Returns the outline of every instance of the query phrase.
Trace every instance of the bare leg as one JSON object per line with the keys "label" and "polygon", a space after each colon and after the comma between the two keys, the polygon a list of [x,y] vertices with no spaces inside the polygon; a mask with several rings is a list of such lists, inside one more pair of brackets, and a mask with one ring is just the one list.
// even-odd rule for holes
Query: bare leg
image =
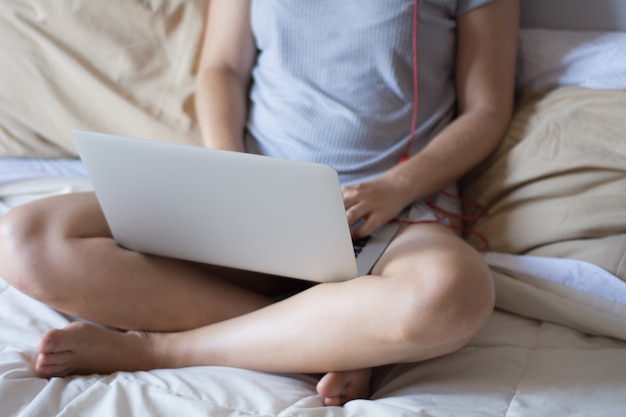
{"label": "bare leg", "polygon": [[[205,365],[232,366],[271,372],[287,372],[332,373],[320,382],[320,390],[329,403],[349,397],[348,390],[333,392],[345,376],[344,387],[353,381],[362,387],[361,374],[343,374],[339,372],[368,368],[383,364],[422,360],[448,353],[460,348],[482,327],[493,307],[493,289],[487,268],[478,255],[450,231],[438,225],[408,226],[393,243],[381,260],[374,275],[340,283],[318,285],[290,298],[238,317],[192,330],[175,333],[117,333],[81,324],[49,332],[42,339],[37,370],[42,376],[61,375],[94,371],[103,372]],[[250,347],[255,348],[255,355],[248,355]]]}
{"label": "bare leg", "polygon": [[[15,210],[0,221],[0,251],[7,262],[2,262],[2,275],[20,290],[58,309],[98,322],[119,328],[175,331],[193,328],[240,315],[268,305],[272,302],[268,296],[298,291],[310,284],[268,276],[245,274],[221,268],[210,268],[158,257],[147,256],[124,250],[115,244],[95,197],[90,192],[46,199]],[[69,373],[70,354],[47,355],[51,347],[61,348],[63,340],[55,330],[41,338],[42,355],[38,365],[41,374],[54,374]],[[321,387],[334,395],[341,391],[339,383],[345,384],[345,374],[334,372]],[[83,328],[87,337],[90,333],[90,327],[76,322],[66,329],[71,336]],[[368,380],[361,378],[363,389],[355,390],[356,383],[349,384],[348,391],[367,395]],[[135,334],[140,341],[143,333],[128,332],[129,341]],[[63,359],[69,360],[59,368],[55,363]],[[93,351],[106,347],[97,345]],[[83,367],[77,363],[76,369]]]}
{"label": "bare leg", "polygon": [[[93,193],[82,193],[45,199],[14,210],[0,221],[0,251],[3,261],[0,265],[0,274],[14,286],[28,295],[62,311],[96,322],[119,328],[159,331],[176,331],[194,328],[240,315],[269,305],[272,301],[268,296],[276,292],[294,290],[299,283],[294,280],[281,280],[275,277],[256,277],[257,290],[265,286],[267,290],[264,295],[244,287],[244,278],[224,269],[210,270],[200,265],[161,257],[145,255],[123,249],[114,242],[98,203]],[[231,273],[227,280],[216,278],[216,273],[222,274]]]}

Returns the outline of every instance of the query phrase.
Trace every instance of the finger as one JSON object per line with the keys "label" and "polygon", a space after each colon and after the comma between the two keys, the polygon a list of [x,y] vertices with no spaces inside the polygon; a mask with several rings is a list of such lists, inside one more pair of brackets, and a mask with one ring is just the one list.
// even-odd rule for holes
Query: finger
{"label": "finger", "polygon": [[346,214],[347,220],[349,225],[352,226],[362,219],[368,215],[369,211],[366,206],[366,205],[361,203],[357,203],[346,210]]}
{"label": "finger", "polygon": [[363,223],[351,230],[352,238],[357,239],[365,237],[371,234],[374,230],[380,226],[380,222],[375,219],[376,216],[371,216],[363,220]]}
{"label": "finger", "polygon": [[367,215],[362,217],[362,223],[352,229],[353,235],[358,235],[358,238],[364,237],[369,235],[373,233],[378,228],[392,219],[387,217],[384,212],[379,211],[371,210]]}
{"label": "finger", "polygon": [[351,225],[351,234],[353,239],[357,239],[365,237],[369,235],[377,229],[383,222],[381,219],[381,216],[373,212],[367,212],[366,214],[360,217],[356,222]]}
{"label": "finger", "polygon": [[346,187],[342,187],[342,194],[345,208],[347,209],[353,206],[358,203],[360,199],[358,194],[354,188],[355,187],[348,186],[344,186]]}

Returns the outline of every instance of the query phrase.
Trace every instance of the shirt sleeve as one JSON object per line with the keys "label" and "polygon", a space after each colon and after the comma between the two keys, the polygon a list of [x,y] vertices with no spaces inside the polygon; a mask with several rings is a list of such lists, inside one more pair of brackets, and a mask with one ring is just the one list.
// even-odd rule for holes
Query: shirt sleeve
{"label": "shirt sleeve", "polygon": [[495,0],[458,0],[457,5],[456,16],[458,16],[479,7],[494,1]]}

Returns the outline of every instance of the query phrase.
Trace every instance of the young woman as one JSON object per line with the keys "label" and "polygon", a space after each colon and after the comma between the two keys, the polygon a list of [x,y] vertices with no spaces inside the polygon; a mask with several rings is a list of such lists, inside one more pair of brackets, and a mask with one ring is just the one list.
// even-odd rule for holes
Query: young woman
{"label": "young woman", "polygon": [[[339,283],[300,286],[298,281],[252,274],[132,252],[116,246],[94,195],[87,193],[45,199],[13,210],[0,222],[0,274],[19,290],[62,311],[126,332],[78,322],[43,334],[36,370],[42,378],[80,373],[212,365],[232,366],[262,371],[325,374],[316,387],[326,405],[338,405],[354,398],[368,397],[371,367],[392,363],[418,361],[450,353],[464,346],[482,327],[493,309],[494,291],[489,272],[478,253],[465,243],[449,225],[456,221],[434,222],[435,213],[414,210],[412,220],[395,238],[370,275]],[[200,66],[196,102],[203,135],[208,147],[327,163],[339,171],[348,222],[356,225],[355,237],[365,236],[385,222],[394,221],[403,209],[447,188],[494,150],[506,130],[512,111],[518,13],[518,0],[423,0],[379,1],[211,0]],[[440,207],[459,207],[458,200],[445,193],[437,200]],[[277,295],[296,291],[287,299]]]}

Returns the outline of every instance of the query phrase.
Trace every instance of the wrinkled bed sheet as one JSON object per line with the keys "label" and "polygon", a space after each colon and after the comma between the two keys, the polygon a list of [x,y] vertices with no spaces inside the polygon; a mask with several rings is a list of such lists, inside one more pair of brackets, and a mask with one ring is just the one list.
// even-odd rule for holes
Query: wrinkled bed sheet
{"label": "wrinkled bed sheet", "polygon": [[[342,408],[324,408],[315,391],[315,378],[304,375],[275,375],[222,367],[197,367],[173,370],[67,377],[47,380],[36,377],[33,368],[38,338],[46,329],[67,325],[67,319],[44,305],[26,297],[0,281],[0,414],[4,416],[69,416],[86,415],[216,416],[388,416],[453,416],[508,417],[512,416],[555,417],[624,416],[626,409],[626,342],[602,337],[592,337],[562,326],[524,318],[500,311],[495,312],[485,329],[464,349],[451,355],[417,364],[398,365],[377,370],[373,399],[351,401]],[[249,354],[254,355],[254,346],[250,346]]]}
{"label": "wrinkled bed sheet", "polygon": [[[389,366],[378,369],[374,375],[372,399],[351,401],[343,407],[323,407],[315,390],[316,378],[308,375],[276,375],[222,367],[199,367],[106,375],[77,376],[47,380],[36,377],[33,369],[38,339],[45,330],[69,324],[67,317],[20,293],[0,279],[0,416],[150,415],[155,416],[338,416],[421,416],[540,417],[625,416],[626,412],[626,342],[621,306],[626,306],[625,283],[605,271],[584,262],[489,253],[484,256],[492,267],[498,290],[498,307],[482,332],[465,348],[454,354],[420,363]],[[6,160],[0,160],[0,174],[10,172],[0,184],[0,201],[6,208],[44,195],[90,189],[84,173],[78,161],[11,160],[11,170]],[[254,355],[255,347],[250,345],[249,354]]]}
{"label": "wrinkled bed sheet", "polygon": [[65,158],[60,159],[22,158],[0,158],[0,217],[14,207],[42,197],[80,191],[90,190],[91,186],[81,162],[76,159]]}

